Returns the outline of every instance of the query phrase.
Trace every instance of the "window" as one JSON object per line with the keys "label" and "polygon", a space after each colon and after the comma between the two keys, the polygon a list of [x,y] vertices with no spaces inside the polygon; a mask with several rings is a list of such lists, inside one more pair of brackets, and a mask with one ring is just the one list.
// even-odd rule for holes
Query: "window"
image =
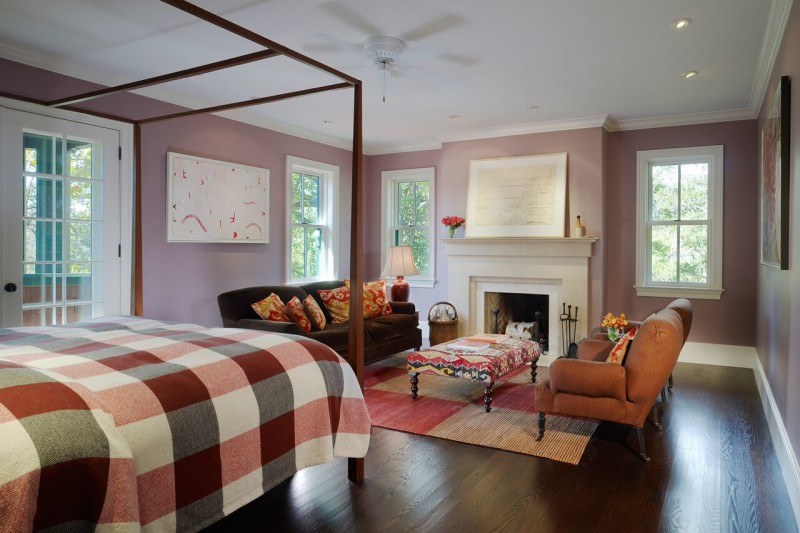
{"label": "window", "polygon": [[692,148],[645,151],[637,152],[637,296],[662,296],[719,299],[722,292],[723,146],[709,146]]}
{"label": "window", "polygon": [[395,245],[412,246],[415,264],[419,274],[407,279],[410,285],[421,287],[433,287],[435,270],[434,253],[435,232],[434,213],[434,168],[423,168],[382,172],[382,194],[383,216],[381,266],[385,263],[386,247]]}
{"label": "window", "polygon": [[335,279],[338,271],[336,247],[338,185],[339,169],[335,166],[290,156],[287,159],[287,225],[288,229],[287,244],[287,282],[292,283],[302,283],[316,280]]}

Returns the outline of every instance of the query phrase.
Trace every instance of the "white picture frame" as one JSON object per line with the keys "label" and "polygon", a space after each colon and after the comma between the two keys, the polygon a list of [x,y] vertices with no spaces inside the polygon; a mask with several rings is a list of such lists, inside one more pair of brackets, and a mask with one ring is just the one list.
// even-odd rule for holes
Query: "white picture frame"
{"label": "white picture frame", "polygon": [[172,152],[167,153],[167,242],[243,243],[269,243],[269,169],[243,165]]}
{"label": "white picture frame", "polygon": [[550,154],[475,160],[470,161],[465,232],[465,237],[565,237],[566,180],[567,176],[567,153]]}

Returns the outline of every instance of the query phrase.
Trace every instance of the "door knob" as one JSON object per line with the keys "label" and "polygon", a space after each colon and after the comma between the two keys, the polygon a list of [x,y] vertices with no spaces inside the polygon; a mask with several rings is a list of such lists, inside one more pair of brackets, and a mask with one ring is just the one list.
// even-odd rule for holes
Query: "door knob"
{"label": "door knob", "polygon": [[10,282],[5,284],[4,289],[7,292],[11,293],[16,292],[17,288],[17,287],[16,283]]}

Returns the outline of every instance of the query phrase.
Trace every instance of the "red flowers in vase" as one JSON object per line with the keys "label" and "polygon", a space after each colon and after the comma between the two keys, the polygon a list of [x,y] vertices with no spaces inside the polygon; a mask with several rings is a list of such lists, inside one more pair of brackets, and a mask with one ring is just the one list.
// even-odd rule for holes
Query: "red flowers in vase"
{"label": "red flowers in vase", "polygon": [[460,227],[465,224],[465,219],[461,217],[455,216],[447,216],[442,219],[442,224],[448,227],[449,231],[449,237],[454,239],[456,229]]}

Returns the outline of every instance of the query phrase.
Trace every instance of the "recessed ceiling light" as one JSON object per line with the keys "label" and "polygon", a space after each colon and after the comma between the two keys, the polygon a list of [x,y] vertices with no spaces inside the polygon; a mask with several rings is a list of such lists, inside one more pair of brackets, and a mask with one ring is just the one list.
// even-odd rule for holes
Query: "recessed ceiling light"
{"label": "recessed ceiling light", "polygon": [[531,111],[535,111],[539,110],[539,106],[537,105],[530,105],[526,107],[526,108]]}
{"label": "recessed ceiling light", "polygon": [[696,71],[685,71],[687,72],[683,72],[681,75],[683,78],[688,79],[692,78],[698,75],[698,72]]}
{"label": "recessed ceiling light", "polygon": [[461,118],[460,115],[457,115],[453,114],[455,115],[450,115],[448,118],[451,120],[457,120]]}
{"label": "recessed ceiling light", "polygon": [[323,124],[333,124],[333,121],[331,120],[323,120]]}
{"label": "recessed ceiling light", "polygon": [[691,22],[691,20],[687,18],[676,19],[672,24],[672,28],[677,30],[681,30],[686,28]]}

